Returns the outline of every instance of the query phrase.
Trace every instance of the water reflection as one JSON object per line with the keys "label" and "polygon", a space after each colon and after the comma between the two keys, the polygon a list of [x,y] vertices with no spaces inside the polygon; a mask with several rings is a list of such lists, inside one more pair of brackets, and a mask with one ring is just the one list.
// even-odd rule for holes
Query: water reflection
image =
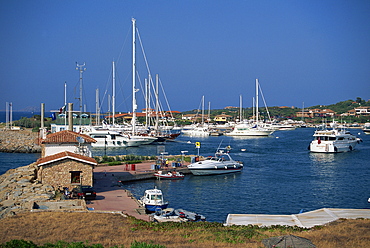
{"label": "water reflection", "polygon": [[310,153],[309,157],[313,163],[325,164],[323,163],[333,163],[335,160],[335,155],[337,154],[331,153]]}

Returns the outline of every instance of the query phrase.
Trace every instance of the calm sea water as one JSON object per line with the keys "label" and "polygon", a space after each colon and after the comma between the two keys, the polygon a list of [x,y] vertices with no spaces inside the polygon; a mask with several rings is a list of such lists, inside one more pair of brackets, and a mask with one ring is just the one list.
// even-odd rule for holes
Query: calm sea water
{"label": "calm sea water", "polygon": [[[13,111],[12,114],[12,119],[13,121],[21,119],[22,117],[26,117],[29,118],[35,115],[40,115],[40,112],[23,112]],[[0,111],[0,124],[1,122],[5,123],[6,121],[6,112],[4,111]],[[46,118],[47,117],[50,116],[50,113],[45,113]]]}
{"label": "calm sea water", "polygon": [[[138,148],[117,149],[107,150],[107,155],[133,154],[148,155],[156,155],[158,150],[163,149],[170,154],[181,154],[181,151],[188,151],[188,154],[198,154],[194,142],[201,142],[200,154],[206,156],[212,155],[222,141],[221,148],[229,145],[233,148],[231,154],[235,160],[243,161],[244,165],[243,172],[234,174],[211,176],[197,176],[187,175],[184,180],[147,180],[123,184],[123,187],[130,190],[137,198],[141,197],[146,189],[157,187],[163,191],[165,199],[170,203],[169,207],[176,208],[181,208],[202,214],[210,221],[225,222],[228,213],[271,214],[296,214],[302,209],[308,211],[326,207],[337,208],[370,208],[367,200],[370,196],[370,135],[366,135],[359,129],[350,130],[353,134],[357,134],[364,142],[359,144],[353,152],[337,154],[312,154],[307,149],[315,129],[308,128],[289,131],[276,131],[272,137],[246,138],[238,138],[225,136],[200,138],[181,136],[174,142],[167,142],[164,146],[150,145]],[[35,154],[0,154],[0,173],[4,173],[6,169],[4,165],[16,167],[34,162],[37,158]],[[92,155],[101,155],[105,153],[104,149],[95,149]],[[247,149],[243,153],[240,149]],[[16,160],[23,157],[20,162]]]}

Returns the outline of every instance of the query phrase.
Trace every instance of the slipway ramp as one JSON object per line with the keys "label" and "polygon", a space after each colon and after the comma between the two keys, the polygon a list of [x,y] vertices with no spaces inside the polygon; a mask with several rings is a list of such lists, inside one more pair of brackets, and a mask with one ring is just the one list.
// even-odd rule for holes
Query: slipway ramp
{"label": "slipway ramp", "polygon": [[228,214],[226,221],[225,226],[236,225],[255,225],[267,227],[275,225],[290,226],[298,226],[304,228],[310,228],[319,225],[323,225],[334,221],[342,218],[345,219],[355,219],[359,218],[370,219],[370,209],[347,209],[325,208],[320,209],[307,212],[298,214],[288,215],[274,215],[252,214]]}

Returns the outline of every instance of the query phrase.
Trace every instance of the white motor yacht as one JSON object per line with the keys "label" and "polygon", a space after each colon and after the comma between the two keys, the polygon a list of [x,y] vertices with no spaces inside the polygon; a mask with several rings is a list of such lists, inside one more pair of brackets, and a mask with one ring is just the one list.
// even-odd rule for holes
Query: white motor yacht
{"label": "white motor yacht", "polygon": [[274,131],[274,130],[266,128],[256,125],[252,126],[248,124],[244,123],[243,123],[236,125],[232,131],[228,133],[225,133],[225,135],[230,136],[266,136],[271,135]]}
{"label": "white motor yacht", "polygon": [[189,170],[191,171],[193,175],[212,175],[232,173],[239,172],[243,169],[243,164],[237,161],[233,160],[228,152],[224,152],[223,150],[218,150],[213,157],[209,157],[205,160],[199,161],[197,161],[189,165],[188,166]]}
{"label": "white motor yacht", "polygon": [[356,146],[361,140],[355,136],[350,133],[350,132],[343,129],[339,130],[334,127],[334,128],[330,130],[326,129],[320,130],[316,130],[314,134],[314,140],[310,144],[308,149],[312,152],[327,153],[331,153],[346,152],[354,150]]}

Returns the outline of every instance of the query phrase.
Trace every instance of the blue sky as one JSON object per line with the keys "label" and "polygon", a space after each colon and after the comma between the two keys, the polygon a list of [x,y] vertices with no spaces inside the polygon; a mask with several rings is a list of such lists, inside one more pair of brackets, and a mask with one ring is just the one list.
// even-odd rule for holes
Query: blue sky
{"label": "blue sky", "polygon": [[[30,107],[38,107],[44,102],[47,110],[58,109],[64,105],[64,83],[67,82],[67,102],[73,102],[76,110],[79,105],[79,73],[75,68],[77,63],[86,63],[86,70],[83,75],[83,103],[88,111],[95,112],[95,93],[98,88],[103,112],[108,110],[107,96],[111,94],[112,60],[116,60],[116,111],[131,111],[131,38],[132,31],[131,18],[135,18],[152,75],[158,74],[166,94],[171,110],[185,111],[199,108],[203,94],[206,108],[219,109],[229,106],[239,106],[239,95],[243,96],[243,107],[250,107],[255,93],[255,79],[258,78],[268,106],[301,106],[326,105],[358,97],[370,100],[370,0],[317,0],[301,1],[297,0],[271,1],[264,0],[232,1],[141,1],[115,0],[99,1],[41,1],[1,0],[0,5],[0,85],[0,109],[5,109],[5,102],[12,102],[14,111]],[[147,74],[140,46],[137,45],[137,70],[143,85]],[[141,89],[137,94],[139,111],[145,107]],[[161,104],[166,105],[162,95]]]}

